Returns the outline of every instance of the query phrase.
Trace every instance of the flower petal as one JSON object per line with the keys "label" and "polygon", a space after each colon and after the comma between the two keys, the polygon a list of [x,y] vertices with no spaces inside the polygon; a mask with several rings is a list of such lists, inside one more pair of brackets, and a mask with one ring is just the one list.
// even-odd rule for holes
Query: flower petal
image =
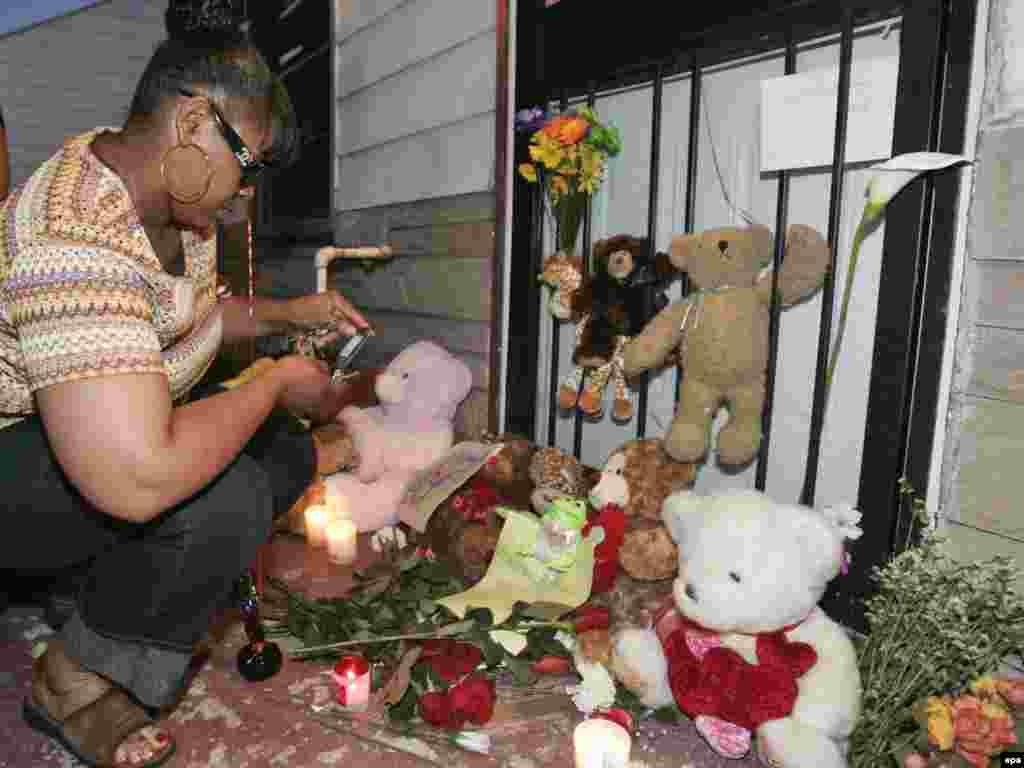
{"label": "flower petal", "polygon": [[945,153],[925,152],[917,152],[898,155],[882,163],[872,166],[871,170],[876,172],[867,183],[868,207],[882,209],[900,191],[915,178],[923,173],[943,169],[959,164],[971,162],[964,156]]}

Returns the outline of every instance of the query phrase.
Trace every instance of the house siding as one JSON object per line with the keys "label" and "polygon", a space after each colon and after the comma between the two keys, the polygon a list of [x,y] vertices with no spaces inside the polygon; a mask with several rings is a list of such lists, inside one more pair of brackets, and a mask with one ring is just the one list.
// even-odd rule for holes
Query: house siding
{"label": "house siding", "polygon": [[66,138],[101,126],[119,127],[124,122],[136,84],[157,43],[164,38],[164,15],[168,0],[111,0],[0,38],[0,71],[6,72],[4,93],[0,99],[7,130],[12,184],[22,183],[38,166],[56,152]]}
{"label": "house siding", "polygon": [[1006,554],[1024,563],[1024,519],[1019,510],[1019,501],[1024,495],[1024,476],[1019,469],[1024,450],[1024,219],[1018,214],[1024,191],[1024,79],[1017,54],[1024,42],[1024,0],[994,0],[988,5],[987,36],[984,23],[986,83],[981,103],[967,236],[967,247],[942,475],[939,521],[955,554],[968,561]]}
{"label": "house siding", "polygon": [[375,0],[360,3],[336,15],[335,36],[336,156],[333,236],[337,245],[390,243],[395,258],[370,270],[334,262],[328,281],[368,313],[378,335],[360,356],[364,364],[384,364],[413,340],[427,338],[441,343],[471,366],[476,386],[482,393],[490,387],[489,349],[493,309],[491,304],[495,227],[494,190],[497,39],[496,3],[477,0]]}

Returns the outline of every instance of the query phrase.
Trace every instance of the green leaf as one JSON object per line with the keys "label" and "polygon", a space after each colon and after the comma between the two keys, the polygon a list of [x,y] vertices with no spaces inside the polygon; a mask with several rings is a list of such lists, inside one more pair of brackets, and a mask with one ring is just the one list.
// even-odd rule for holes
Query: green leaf
{"label": "green leaf", "polygon": [[426,616],[430,616],[437,612],[438,608],[438,604],[433,600],[424,598],[419,601],[419,611]]}
{"label": "green leaf", "polygon": [[536,679],[536,675],[533,671],[530,661],[517,657],[505,654],[504,663],[511,674],[515,683],[524,686],[532,684]]}
{"label": "green leaf", "polygon": [[472,619],[467,619],[462,621],[447,625],[439,628],[437,634],[441,637],[451,637],[456,635],[468,633],[477,626],[476,622]]}
{"label": "green leaf", "polygon": [[478,608],[471,608],[467,610],[465,614],[467,618],[475,620],[480,627],[492,627],[494,623],[493,619],[493,615],[490,609],[486,607],[480,607]]}
{"label": "green leaf", "polygon": [[682,720],[686,719],[684,714],[674,705],[668,705],[655,709],[652,713],[652,717],[660,722],[669,723],[676,723]]}
{"label": "green leaf", "polygon": [[572,657],[572,653],[556,638],[557,629],[551,627],[531,628],[527,633],[527,647],[520,653],[520,657],[532,660],[536,660],[546,656]]}
{"label": "green leaf", "polygon": [[403,697],[398,704],[393,705],[388,708],[388,715],[391,720],[402,722],[409,721],[417,714],[418,696],[417,692],[410,686]]}
{"label": "green leaf", "polygon": [[516,658],[508,653],[502,645],[496,641],[484,630],[480,629],[472,633],[470,641],[480,649],[483,656],[484,661],[489,668],[497,667],[505,661],[506,657]]}

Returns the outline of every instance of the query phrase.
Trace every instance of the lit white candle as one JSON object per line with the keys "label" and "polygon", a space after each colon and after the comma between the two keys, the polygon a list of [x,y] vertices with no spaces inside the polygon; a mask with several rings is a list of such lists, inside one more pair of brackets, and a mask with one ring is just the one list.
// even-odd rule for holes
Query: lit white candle
{"label": "lit white candle", "polygon": [[349,519],[342,518],[331,520],[326,527],[325,533],[328,556],[332,562],[343,565],[350,565],[355,562],[357,553],[357,529],[354,523]]}
{"label": "lit white candle", "polygon": [[333,519],[351,519],[351,508],[347,496],[328,487],[326,491],[325,500],[326,505],[332,515]]}
{"label": "lit white candle", "polygon": [[581,722],[574,731],[574,740],[575,768],[624,768],[628,767],[631,748],[631,736],[625,728],[610,720],[602,718],[592,718]]}
{"label": "lit white candle", "polygon": [[350,710],[359,711],[365,711],[368,707],[372,678],[369,664],[364,657],[357,655],[342,657],[337,663],[333,671],[333,676],[338,684],[338,703]]}
{"label": "lit white candle", "polygon": [[306,538],[311,547],[323,547],[326,543],[326,528],[332,518],[329,508],[323,504],[309,505],[305,511],[305,518]]}

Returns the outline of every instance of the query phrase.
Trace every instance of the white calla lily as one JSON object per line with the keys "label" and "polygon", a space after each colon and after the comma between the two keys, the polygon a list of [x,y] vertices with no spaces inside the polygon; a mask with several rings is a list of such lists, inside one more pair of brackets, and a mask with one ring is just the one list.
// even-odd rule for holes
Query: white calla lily
{"label": "white calla lily", "polygon": [[870,220],[878,217],[892,198],[896,196],[903,188],[921,174],[969,162],[967,158],[961,155],[932,152],[916,152],[899,155],[873,166],[869,169],[876,172],[867,182],[865,215]]}
{"label": "white calla lily", "polygon": [[899,155],[871,167],[874,173],[867,182],[865,204],[861,218],[854,236],[841,305],[835,341],[825,379],[825,404],[827,409],[830,387],[833,379],[847,320],[850,296],[861,245],[868,233],[874,229],[870,226],[881,217],[887,205],[903,188],[920,175],[971,162],[965,156],[953,154],[932,152],[913,152]]}

